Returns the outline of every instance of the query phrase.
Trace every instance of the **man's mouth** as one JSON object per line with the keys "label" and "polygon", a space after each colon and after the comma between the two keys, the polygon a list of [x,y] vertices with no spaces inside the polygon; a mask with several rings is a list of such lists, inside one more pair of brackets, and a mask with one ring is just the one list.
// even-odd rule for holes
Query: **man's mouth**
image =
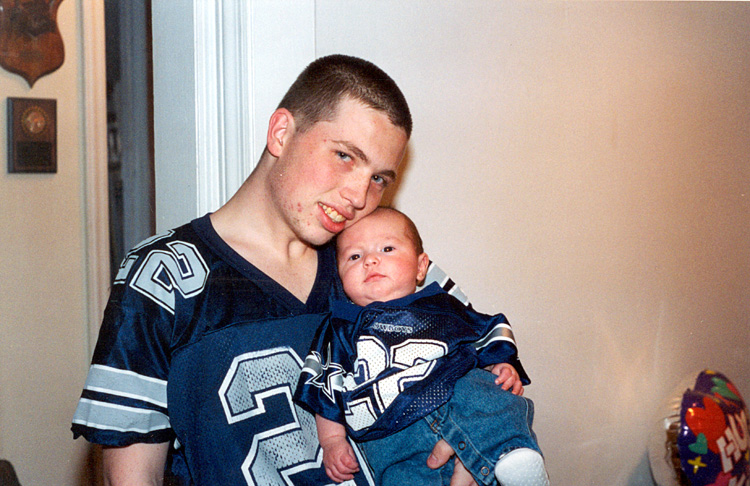
{"label": "man's mouth", "polygon": [[336,210],[323,204],[324,203],[318,203],[325,213],[333,222],[338,223],[342,223],[346,221],[346,219],[343,215],[339,214]]}

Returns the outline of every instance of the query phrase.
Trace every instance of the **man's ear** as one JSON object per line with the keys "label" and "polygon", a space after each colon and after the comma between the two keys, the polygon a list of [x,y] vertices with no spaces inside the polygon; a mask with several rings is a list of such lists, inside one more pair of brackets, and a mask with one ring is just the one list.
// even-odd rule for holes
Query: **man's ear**
{"label": "man's ear", "polygon": [[269,122],[267,136],[267,148],[270,154],[278,158],[281,154],[286,143],[291,135],[294,131],[294,119],[292,114],[286,108],[278,108],[271,116]]}
{"label": "man's ear", "polygon": [[417,276],[417,284],[420,285],[426,276],[429,264],[429,256],[425,253],[423,253],[418,256],[417,267],[418,271]]}

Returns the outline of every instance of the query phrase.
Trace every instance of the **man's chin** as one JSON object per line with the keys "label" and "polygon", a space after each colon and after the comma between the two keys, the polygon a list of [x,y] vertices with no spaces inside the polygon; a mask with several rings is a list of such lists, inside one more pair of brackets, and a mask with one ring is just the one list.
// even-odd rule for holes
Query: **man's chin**
{"label": "man's chin", "polygon": [[325,245],[331,241],[335,237],[337,233],[332,233],[332,232],[323,230],[319,232],[302,235],[301,234],[300,238],[303,242],[313,247],[320,247]]}

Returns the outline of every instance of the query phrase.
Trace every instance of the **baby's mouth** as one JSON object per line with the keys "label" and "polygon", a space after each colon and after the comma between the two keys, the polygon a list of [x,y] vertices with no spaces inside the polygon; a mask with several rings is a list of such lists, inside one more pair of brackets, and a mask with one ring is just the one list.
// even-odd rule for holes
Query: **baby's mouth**
{"label": "baby's mouth", "polygon": [[371,273],[365,278],[365,282],[369,282],[380,279],[384,277],[385,276],[379,273]]}

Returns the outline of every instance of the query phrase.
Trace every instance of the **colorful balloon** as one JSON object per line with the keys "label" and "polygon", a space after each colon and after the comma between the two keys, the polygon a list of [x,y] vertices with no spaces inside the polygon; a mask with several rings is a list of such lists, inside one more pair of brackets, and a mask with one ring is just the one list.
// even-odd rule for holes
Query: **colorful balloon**
{"label": "colorful balloon", "polygon": [[[672,401],[674,408],[662,421],[661,429],[652,440],[650,451],[651,466],[655,478],[661,486],[750,486],[750,440],[748,436],[750,425],[747,406],[735,385],[724,374],[704,369],[696,378],[693,388],[686,390]],[[672,465],[673,471],[666,471],[665,465]]]}

